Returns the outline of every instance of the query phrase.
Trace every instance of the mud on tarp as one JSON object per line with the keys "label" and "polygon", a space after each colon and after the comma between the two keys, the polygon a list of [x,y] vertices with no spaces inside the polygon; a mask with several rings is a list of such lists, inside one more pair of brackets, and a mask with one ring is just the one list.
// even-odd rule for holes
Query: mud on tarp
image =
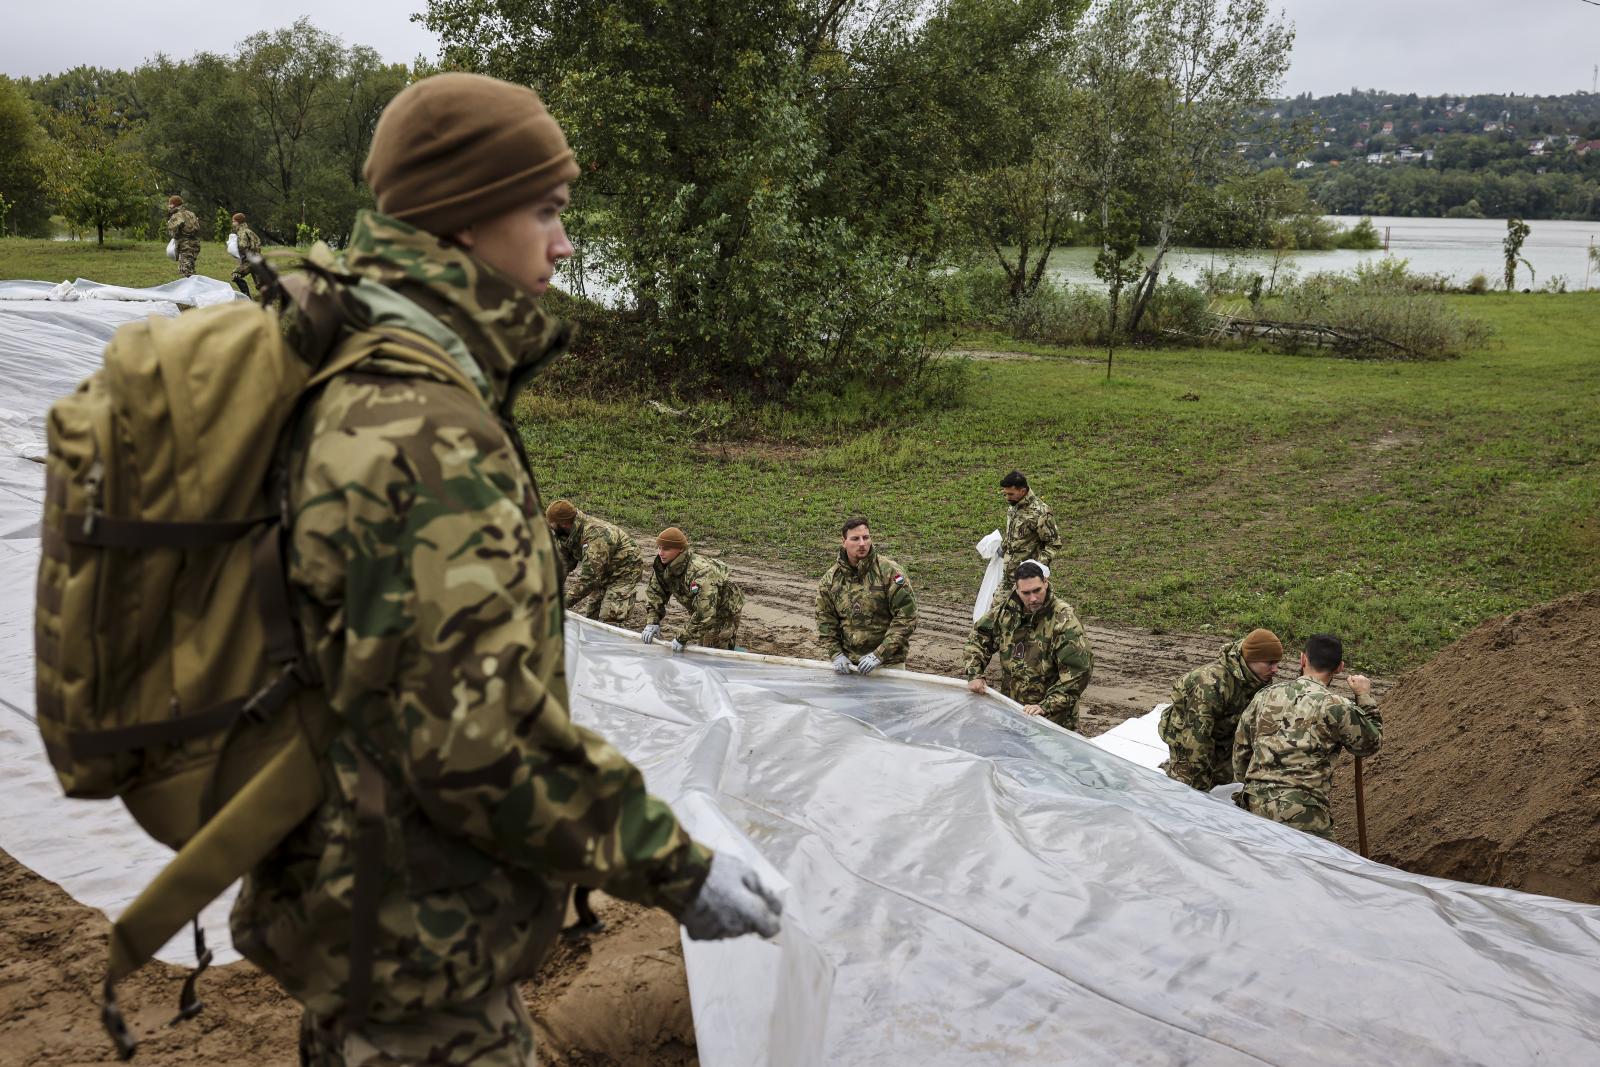
{"label": "mud on tarp", "polygon": [[[595,623],[568,621],[574,716],[607,734],[644,767],[650,783],[713,846],[740,850],[786,885],[786,926],[779,939],[685,946],[702,1061],[712,1067],[770,1064],[936,1063],[1437,1064],[1592,1063],[1600,1043],[1600,908],[1408,875],[1210,799],[951,681],[882,670],[870,678],[838,678],[827,665],[700,650],[677,656]],[[97,366],[109,320],[32,319],[0,318],[0,617],[0,846],[83,901],[115,914],[169,857],[113,804],[62,799],[34,728],[31,630],[45,409]],[[58,310],[140,316],[156,307],[96,300],[58,303]],[[227,945],[224,903],[205,916],[215,946]],[[162,958],[185,962],[182,936]]]}

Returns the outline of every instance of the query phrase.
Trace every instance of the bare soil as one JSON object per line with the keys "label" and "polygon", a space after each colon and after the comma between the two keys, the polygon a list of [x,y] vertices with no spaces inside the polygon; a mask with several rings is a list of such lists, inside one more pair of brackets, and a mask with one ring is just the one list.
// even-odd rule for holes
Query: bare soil
{"label": "bare soil", "polygon": [[[1372,857],[1406,870],[1600,904],[1600,590],[1591,590],[1486,622],[1424,666],[1402,677],[1384,702],[1385,736],[1381,751],[1365,762],[1366,806]],[[1343,787],[1333,796],[1337,839],[1352,849],[1357,845],[1353,792]]]}

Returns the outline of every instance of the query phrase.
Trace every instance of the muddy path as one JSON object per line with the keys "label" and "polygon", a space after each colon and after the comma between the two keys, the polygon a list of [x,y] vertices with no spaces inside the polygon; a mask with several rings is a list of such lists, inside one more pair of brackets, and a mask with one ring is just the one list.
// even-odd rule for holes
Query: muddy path
{"label": "muddy path", "polygon": [[[1163,633],[1083,618],[1095,659],[1094,674],[1080,706],[1080,731],[1092,737],[1167,700],[1174,682],[1188,671],[1215,658],[1224,644],[1235,636]],[[701,550],[727,562],[747,596],[738,639],[741,646],[757,652],[809,658],[822,658],[816,635],[813,604],[818,576],[800,576],[774,563],[710,549]],[[963,648],[972,624],[971,606],[918,595],[918,628],[912,640],[907,669],[949,676],[961,676],[964,661]],[[654,552],[652,538],[635,535],[643,547],[647,571]],[[675,602],[667,615],[669,631],[681,617]],[[1294,662],[1285,660],[1279,678],[1297,675]],[[1374,677],[1374,689],[1381,696],[1391,681]]]}

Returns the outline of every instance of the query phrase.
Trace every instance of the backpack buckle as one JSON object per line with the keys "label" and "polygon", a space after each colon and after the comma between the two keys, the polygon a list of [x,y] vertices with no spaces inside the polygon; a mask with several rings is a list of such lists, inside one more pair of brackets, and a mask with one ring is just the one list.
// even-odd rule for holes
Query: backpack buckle
{"label": "backpack buckle", "polygon": [[284,665],[276,677],[260,689],[246,701],[241,711],[240,716],[262,725],[277,713],[293,693],[304,685],[296,661]]}

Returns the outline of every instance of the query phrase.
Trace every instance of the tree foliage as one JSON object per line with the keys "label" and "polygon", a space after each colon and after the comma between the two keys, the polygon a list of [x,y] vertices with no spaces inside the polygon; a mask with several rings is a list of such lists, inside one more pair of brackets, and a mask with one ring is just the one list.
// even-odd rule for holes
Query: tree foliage
{"label": "tree foliage", "polygon": [[126,120],[106,101],[96,100],[79,109],[59,112],[51,117],[53,144],[50,154],[50,183],[56,210],[71,224],[96,231],[97,243],[104,244],[106,229],[129,226],[141,220],[148,207],[154,179],[138,148],[139,124]]}

